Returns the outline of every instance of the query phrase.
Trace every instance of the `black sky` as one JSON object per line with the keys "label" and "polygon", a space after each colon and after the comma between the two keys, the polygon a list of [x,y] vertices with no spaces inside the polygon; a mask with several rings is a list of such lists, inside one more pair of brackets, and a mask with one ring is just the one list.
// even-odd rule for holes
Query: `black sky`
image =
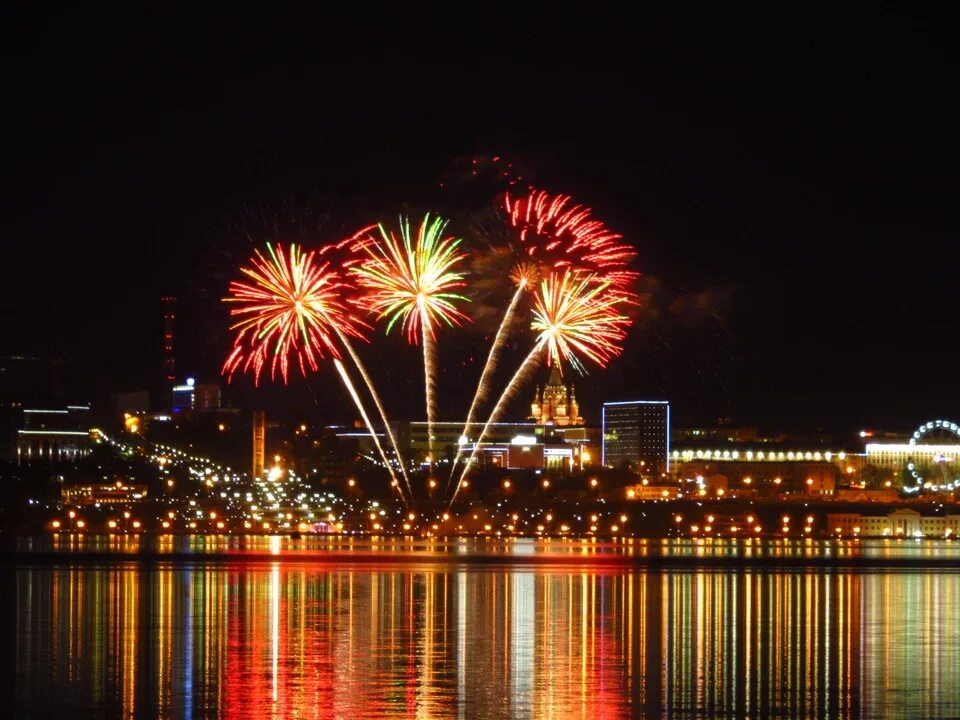
{"label": "black sky", "polygon": [[[4,328],[0,354],[55,354],[73,358],[89,397],[144,386],[156,366],[158,295],[169,292],[185,297],[178,362],[200,374],[214,374],[227,344],[220,298],[232,252],[239,263],[248,248],[231,242],[225,223],[251,209],[321,197],[331,231],[346,231],[354,217],[431,209],[438,181],[460,157],[502,155],[527,165],[534,183],[574,194],[637,245],[652,305],[622,360],[583,382],[587,403],[623,397],[669,397],[682,423],[729,415],[741,422],[804,428],[908,427],[928,418],[959,414],[957,243],[957,17],[944,6],[888,5],[853,11],[743,13],[647,12],[591,4],[572,13],[552,4],[536,10],[479,6],[418,13],[407,6],[386,14],[371,4],[286,13],[266,4],[106,11],[43,9],[14,2],[3,9],[4,249],[0,306]],[[344,409],[347,403],[323,376],[309,388]],[[461,392],[451,346],[450,395]]]}

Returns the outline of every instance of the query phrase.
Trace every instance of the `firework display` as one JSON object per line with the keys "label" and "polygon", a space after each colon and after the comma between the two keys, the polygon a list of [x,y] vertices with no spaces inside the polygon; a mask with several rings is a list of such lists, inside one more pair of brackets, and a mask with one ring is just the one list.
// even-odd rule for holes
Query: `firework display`
{"label": "firework display", "polygon": [[[369,422],[363,405],[342,365],[334,336],[346,348],[369,387],[398,457],[399,453],[382,406],[369,378],[350,342],[349,337],[364,338],[361,330],[367,327],[357,316],[345,296],[353,287],[342,278],[341,271],[350,264],[320,261],[318,251],[302,252],[298,245],[290,245],[287,254],[281,246],[267,243],[267,256],[256,250],[250,266],[240,270],[253,282],[234,281],[230,285],[231,295],[223,300],[237,305],[231,309],[231,316],[241,318],[230,327],[237,332],[233,348],[222,369],[229,381],[238,370],[251,372],[257,385],[267,367],[271,380],[280,377],[286,384],[292,358],[303,375],[318,369],[318,360],[328,353],[334,358],[336,367],[373,438],[374,443],[402,498],[406,502],[390,462]],[[408,487],[409,481],[401,464]]]}
{"label": "firework display", "polygon": [[[597,219],[592,218],[590,209],[572,202],[570,196],[554,195],[532,188],[526,195],[514,196],[507,191],[499,199],[500,218],[510,229],[508,247],[513,256],[510,278],[515,289],[490,348],[464,424],[464,436],[473,422],[476,412],[486,398],[490,388],[490,382],[521,298],[529,293],[536,308],[534,328],[548,333],[549,363],[559,360],[560,355],[581,373],[585,369],[571,349],[582,343],[578,349],[603,367],[614,344],[621,339],[622,323],[617,323],[616,328],[604,326],[596,348],[591,350],[589,320],[575,323],[577,329],[565,330],[565,323],[558,326],[548,320],[553,314],[567,314],[573,309],[597,319],[607,318],[609,310],[633,297],[630,287],[639,275],[627,267],[636,255],[635,250]],[[580,295],[589,294],[592,301],[584,304],[571,302],[565,297],[570,290]],[[461,444],[457,450],[448,480],[448,487],[465,450]],[[557,278],[562,278],[563,287],[556,287]],[[548,282],[537,285],[543,278],[551,278]]]}
{"label": "firework display", "polygon": [[238,320],[230,327],[237,332],[233,348],[222,369],[228,380],[239,370],[252,372],[256,384],[268,368],[271,380],[279,376],[287,383],[291,358],[304,376],[318,369],[318,360],[326,353],[340,357],[332,336],[339,335],[362,337],[363,323],[342,299],[347,286],[339,271],[328,262],[319,262],[315,251],[304,252],[296,245],[290,245],[286,254],[282,246],[267,243],[267,257],[257,250],[251,261],[252,267],[240,268],[250,282],[230,282],[230,295],[223,301],[235,304],[229,313]]}
{"label": "firework display", "polygon": [[523,258],[516,266],[516,277],[536,281],[530,274],[540,268],[550,271],[569,269],[577,273],[586,272],[600,281],[625,290],[639,275],[627,267],[637,254],[632,246],[622,242],[622,237],[608,229],[602,222],[591,217],[590,209],[572,202],[569,196],[551,195],[544,191],[532,189],[527,195],[515,197],[507,193],[503,196],[502,206],[515,233],[519,251]]}
{"label": "firework display", "polygon": [[465,286],[465,274],[455,268],[467,257],[459,248],[461,240],[443,234],[447,223],[440,217],[431,218],[427,213],[413,236],[408,218],[401,218],[399,237],[382,224],[378,226],[380,236],[369,235],[358,240],[355,247],[358,252],[366,256],[364,262],[356,264],[351,270],[366,293],[360,296],[359,303],[381,319],[387,319],[387,333],[400,321],[410,343],[416,345],[422,339],[428,436],[432,454],[433,425],[436,412],[435,391],[435,355],[436,327],[441,321],[450,326],[457,325],[468,318],[456,307],[455,302],[468,300],[465,296],[453,291]]}
{"label": "firework display", "polygon": [[467,256],[459,250],[461,240],[451,237],[442,237],[447,221],[427,214],[421,222],[414,238],[408,218],[401,218],[399,237],[382,224],[378,226],[380,238],[370,235],[358,239],[356,248],[367,256],[365,261],[351,268],[360,286],[368,291],[360,297],[360,303],[380,318],[388,318],[387,333],[400,321],[410,343],[417,344],[422,337],[428,335],[435,338],[435,327],[441,320],[451,327],[468,318],[454,305],[458,301],[466,301],[467,297],[452,291],[465,286],[465,275],[454,268]]}
{"label": "firework display", "polygon": [[[411,345],[422,345],[428,444],[426,463],[432,476],[436,406],[436,347],[439,326],[456,327],[468,320],[460,305],[469,300],[466,272],[462,268],[467,256],[460,239],[446,233],[447,221],[427,213],[415,227],[403,216],[395,229],[382,223],[364,228],[349,238],[305,253],[297,246],[267,245],[267,254],[256,252],[249,267],[240,268],[247,279],[230,283],[227,302],[233,304],[235,342],[222,371],[230,380],[237,371],[252,372],[256,384],[264,373],[287,382],[290,364],[305,375],[318,369],[318,360],[330,354],[403,501],[411,505],[415,497],[408,473],[411,459],[401,456],[380,396],[350,338],[363,338],[370,326],[359,315],[366,312],[369,322],[383,321],[387,333],[398,327]],[[500,354],[517,313],[527,313],[533,345],[500,394],[478,436],[460,444],[447,483],[448,492],[467,445],[473,445],[447,504],[453,504],[493,423],[497,423],[518,390],[543,363],[584,373],[589,363],[603,368],[620,353],[631,321],[625,310],[637,301],[632,286],[638,274],[629,267],[636,251],[571,198],[533,189],[523,196],[502,195],[503,226],[509,230],[510,271],[501,277],[513,290],[493,340],[466,416],[464,434],[489,393]],[[344,349],[353,363],[377,409],[397,460],[390,461],[340,357]],[[398,464],[407,492],[399,483],[393,467]]]}
{"label": "firework display", "polygon": [[577,353],[603,367],[623,350],[619,344],[626,336],[626,330],[631,321],[620,309],[631,301],[627,293],[613,289],[609,282],[598,282],[592,275],[579,275],[568,268],[561,273],[552,272],[542,280],[535,295],[530,327],[537,333],[537,342],[506,386],[484,425],[463,470],[450,500],[452,504],[469,473],[492,424],[497,423],[516,392],[542,362],[560,365],[563,360],[582,373],[586,371]]}
{"label": "firework display", "polygon": [[622,349],[619,344],[626,336],[625,329],[631,322],[620,310],[628,300],[625,295],[611,292],[608,283],[596,283],[592,276],[577,277],[568,270],[561,273],[552,273],[542,281],[534,299],[532,329],[537,332],[546,350],[547,365],[565,360],[582,374],[585,369],[577,354],[581,354],[604,368],[611,358],[619,354]]}

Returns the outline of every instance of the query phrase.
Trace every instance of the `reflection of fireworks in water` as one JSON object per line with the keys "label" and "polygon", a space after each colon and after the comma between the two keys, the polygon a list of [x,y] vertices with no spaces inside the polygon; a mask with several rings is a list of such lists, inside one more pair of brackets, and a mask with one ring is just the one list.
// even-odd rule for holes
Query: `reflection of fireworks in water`
{"label": "reflection of fireworks in water", "polygon": [[238,305],[231,309],[230,315],[240,319],[230,327],[237,331],[234,346],[223,367],[229,381],[237,370],[252,371],[257,385],[265,368],[269,365],[270,378],[275,380],[278,370],[284,382],[288,381],[289,363],[293,356],[303,375],[317,370],[317,361],[326,351],[339,358],[339,353],[332,341],[331,333],[362,337],[359,329],[364,324],[354,317],[342,300],[345,284],[338,271],[328,263],[318,263],[314,252],[302,253],[298,246],[292,244],[287,255],[281,246],[267,243],[269,258],[256,251],[250,267],[240,269],[252,282],[232,281],[229,288],[231,295],[223,300]]}
{"label": "reflection of fireworks in water", "polygon": [[369,235],[360,239],[355,246],[357,250],[366,254],[367,260],[350,268],[359,284],[368,291],[360,298],[360,303],[381,318],[388,318],[387,333],[400,320],[410,344],[423,343],[426,412],[428,423],[428,442],[432,459],[433,428],[435,415],[435,327],[441,320],[448,325],[457,325],[468,318],[455,307],[455,302],[468,299],[452,291],[465,285],[463,273],[454,268],[466,257],[459,250],[460,240],[442,235],[447,223],[438,217],[431,219],[428,213],[423,219],[414,238],[408,219],[401,218],[399,239],[383,225],[379,225],[379,238]]}
{"label": "reflection of fireworks in water", "polygon": [[460,479],[450,501],[452,505],[492,425],[497,422],[518,388],[538,366],[544,355],[548,364],[565,360],[581,372],[585,370],[577,357],[576,351],[602,367],[623,350],[619,343],[625,338],[625,331],[632,321],[620,312],[620,307],[630,302],[628,295],[622,292],[611,291],[608,282],[597,283],[592,276],[577,276],[568,269],[561,274],[552,273],[542,280],[536,297],[531,328],[538,332],[537,342],[505,388],[485,424],[461,473]]}

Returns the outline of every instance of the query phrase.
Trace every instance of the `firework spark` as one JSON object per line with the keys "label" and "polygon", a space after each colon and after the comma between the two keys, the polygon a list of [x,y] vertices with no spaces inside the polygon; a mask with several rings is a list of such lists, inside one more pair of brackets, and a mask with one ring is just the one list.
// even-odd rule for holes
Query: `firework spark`
{"label": "firework spark", "polygon": [[598,282],[591,276],[578,276],[568,269],[561,274],[552,272],[542,280],[534,298],[533,318],[530,327],[538,333],[535,345],[505,388],[484,425],[462,472],[450,502],[452,504],[470,470],[482,444],[487,436],[491,425],[498,422],[508,403],[522,384],[545,358],[548,365],[565,360],[582,374],[585,370],[577,352],[602,367],[623,351],[620,343],[626,336],[625,330],[631,323],[630,319],[620,312],[620,306],[632,302],[627,292],[611,292],[608,282]]}
{"label": "firework spark", "polygon": [[558,195],[552,196],[544,191],[533,189],[525,196],[514,197],[508,193],[503,196],[503,207],[511,225],[517,233],[517,240],[526,265],[535,267],[539,265],[550,271],[566,269],[592,274],[599,280],[624,289],[637,278],[638,274],[626,268],[637,254],[631,245],[622,242],[622,236],[609,230],[602,222],[591,217],[590,209],[572,202],[570,196]]}
{"label": "firework spark", "polygon": [[411,344],[423,344],[426,407],[431,458],[435,408],[435,355],[436,327],[442,322],[450,326],[458,325],[468,318],[455,305],[468,299],[454,291],[465,285],[464,273],[456,269],[466,256],[459,249],[461,241],[451,236],[443,237],[446,222],[438,217],[432,218],[427,213],[413,236],[409,220],[401,217],[399,237],[383,225],[379,226],[379,238],[369,235],[359,240],[356,246],[359,251],[366,254],[366,261],[355,265],[350,270],[360,286],[367,291],[359,300],[362,305],[382,319],[387,319],[387,333],[399,322]]}
{"label": "firework spark", "polygon": [[229,286],[230,294],[223,301],[236,304],[229,313],[238,320],[230,327],[237,332],[233,348],[222,368],[230,381],[237,371],[252,371],[256,385],[267,368],[272,381],[279,374],[286,383],[292,359],[304,376],[318,368],[318,360],[326,353],[340,357],[332,337],[339,332],[346,336],[362,337],[363,322],[356,318],[342,298],[347,285],[338,270],[329,263],[319,262],[315,252],[304,252],[296,245],[290,245],[287,253],[280,244],[274,246],[268,242],[266,256],[257,249],[249,267],[240,268],[251,282],[232,281]]}
{"label": "firework spark", "polygon": [[582,374],[586,371],[577,352],[604,368],[611,358],[620,354],[622,348],[619,344],[626,336],[625,328],[632,322],[618,308],[631,301],[625,293],[610,292],[609,282],[596,283],[591,276],[577,277],[568,270],[562,274],[552,273],[543,280],[534,298],[532,329],[538,332],[540,341],[545,345],[548,365],[565,360]]}
{"label": "firework spark", "polygon": [[[464,427],[464,436],[470,426],[476,408],[487,395],[489,378],[495,367],[520,296],[528,290],[533,294],[536,307],[534,329],[548,331],[548,363],[559,361],[561,356],[582,372],[584,368],[570,347],[576,348],[602,366],[610,353],[605,341],[616,341],[617,330],[603,326],[615,336],[599,338],[596,344],[589,342],[590,331],[578,332],[575,328],[587,326],[586,322],[577,324],[569,333],[550,330],[549,315],[568,312],[573,306],[599,317],[605,315],[600,306],[612,307],[622,300],[634,297],[630,287],[639,275],[627,267],[636,255],[635,250],[600,221],[592,218],[591,209],[572,203],[570,196],[554,195],[534,189],[524,196],[503,195],[501,206],[512,232],[508,243],[516,257],[510,274],[516,289],[492,344]],[[579,296],[587,292],[590,285],[590,302],[577,302],[565,294],[573,289]],[[461,445],[451,468],[450,483],[464,450]],[[549,284],[536,287],[541,277],[554,278]],[[557,273],[563,272],[563,287],[557,287]],[[600,301],[612,291],[616,292],[616,302],[611,298]],[[567,302],[566,310],[559,306]]]}

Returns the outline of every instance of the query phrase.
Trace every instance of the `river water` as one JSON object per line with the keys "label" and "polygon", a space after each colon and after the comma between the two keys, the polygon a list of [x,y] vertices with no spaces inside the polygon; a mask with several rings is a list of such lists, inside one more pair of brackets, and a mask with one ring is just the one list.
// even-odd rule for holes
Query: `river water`
{"label": "river water", "polygon": [[[401,557],[398,548],[366,547],[362,562],[350,562],[350,554],[301,556],[269,541],[274,553],[168,560],[154,554],[149,560],[118,556],[38,561],[20,555],[7,571],[15,586],[15,623],[13,715],[19,717],[438,718],[804,717],[857,718],[960,718],[960,574],[948,566],[849,567],[656,567],[627,562],[600,564],[532,544],[513,544],[505,558],[521,553],[527,562],[501,562],[489,557],[491,546],[427,550]],[[825,545],[808,544],[808,551],[822,553]],[[943,548],[923,541],[926,553]],[[918,552],[910,543],[900,553]]]}

